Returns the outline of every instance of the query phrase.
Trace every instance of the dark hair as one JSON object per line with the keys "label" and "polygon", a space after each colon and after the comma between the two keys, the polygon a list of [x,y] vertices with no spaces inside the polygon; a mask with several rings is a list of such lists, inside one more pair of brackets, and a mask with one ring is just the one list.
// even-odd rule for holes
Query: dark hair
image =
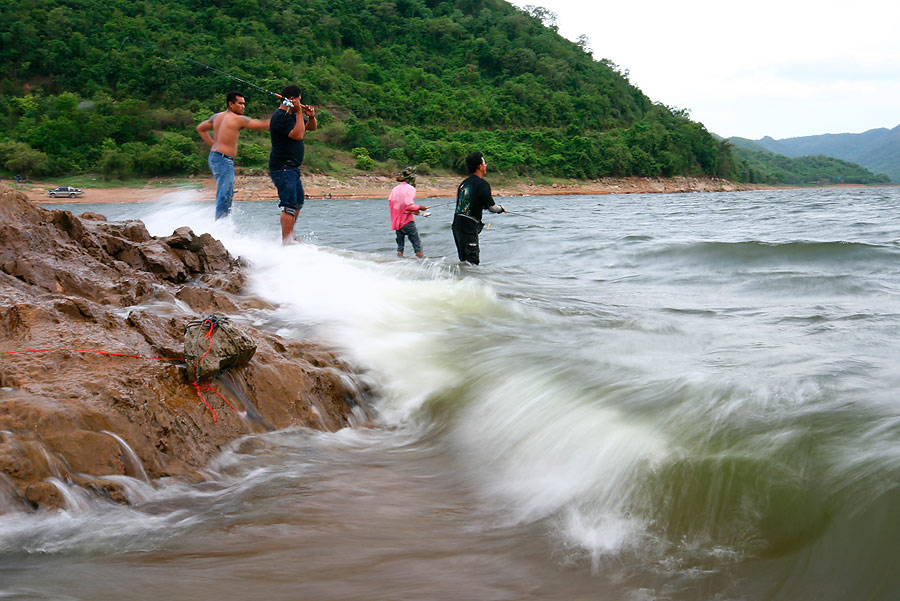
{"label": "dark hair", "polygon": [[301,96],[301,89],[296,84],[291,84],[286,86],[282,89],[281,94],[285,98],[291,98]]}
{"label": "dark hair", "polygon": [[484,160],[483,155],[480,151],[475,151],[466,156],[466,166],[469,174],[474,174],[475,172]]}
{"label": "dark hair", "polygon": [[244,98],[244,94],[236,91],[230,91],[226,96],[226,105],[236,102],[237,98]]}

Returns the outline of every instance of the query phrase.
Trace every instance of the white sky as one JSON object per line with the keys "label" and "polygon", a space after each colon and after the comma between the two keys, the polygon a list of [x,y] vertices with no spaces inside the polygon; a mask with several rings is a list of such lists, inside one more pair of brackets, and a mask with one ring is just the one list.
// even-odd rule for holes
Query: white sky
{"label": "white sky", "polygon": [[758,0],[749,3],[724,0],[620,0],[599,2],[590,0],[513,0],[515,6],[539,5],[556,14],[559,33],[572,40],[586,34],[596,59],[606,58],[630,73],[629,80],[655,102],[688,110],[691,117],[718,135],[758,139],[766,135],[779,138],[830,133],[858,133],[878,127],[893,128],[900,124],[900,0]]}

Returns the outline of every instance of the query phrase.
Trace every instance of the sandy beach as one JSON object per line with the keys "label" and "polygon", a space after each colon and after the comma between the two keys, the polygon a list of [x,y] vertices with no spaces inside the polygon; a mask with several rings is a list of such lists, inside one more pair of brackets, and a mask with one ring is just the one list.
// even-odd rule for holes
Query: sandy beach
{"label": "sandy beach", "polygon": [[[494,195],[500,197],[517,196],[634,193],[714,192],[760,189],[764,186],[736,183],[721,179],[681,177],[671,178],[610,178],[549,184],[539,184],[523,179],[512,184],[486,177],[492,186]],[[84,195],[75,199],[65,198],[51,199],[46,192],[56,184],[35,182],[18,186],[31,201],[42,204],[59,203],[86,203],[141,202],[157,201],[181,188],[173,185],[165,186],[150,182],[143,187],[84,187]],[[347,199],[386,198],[396,182],[392,177],[380,175],[362,175],[349,178],[338,178],[325,175],[305,175],[304,180],[305,191],[309,198],[343,198]],[[235,201],[277,200],[275,188],[267,175],[237,175],[235,182]],[[453,198],[460,177],[419,175],[417,190],[417,198]],[[198,190],[197,200],[212,201],[215,196],[215,181],[211,178],[198,178],[186,189]]]}

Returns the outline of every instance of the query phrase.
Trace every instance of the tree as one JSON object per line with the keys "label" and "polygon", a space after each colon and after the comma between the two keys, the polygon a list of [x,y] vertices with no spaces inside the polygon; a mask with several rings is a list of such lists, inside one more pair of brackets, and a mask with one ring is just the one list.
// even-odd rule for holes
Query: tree
{"label": "tree", "polygon": [[33,175],[39,176],[51,173],[51,162],[49,156],[45,153],[32,148],[27,144],[15,141],[0,142],[0,157],[3,161],[3,165],[9,172],[24,176],[26,178]]}
{"label": "tree", "polygon": [[374,160],[370,157],[367,148],[358,147],[352,149],[351,153],[357,158],[354,167],[357,169],[365,171],[373,171],[375,164]]}

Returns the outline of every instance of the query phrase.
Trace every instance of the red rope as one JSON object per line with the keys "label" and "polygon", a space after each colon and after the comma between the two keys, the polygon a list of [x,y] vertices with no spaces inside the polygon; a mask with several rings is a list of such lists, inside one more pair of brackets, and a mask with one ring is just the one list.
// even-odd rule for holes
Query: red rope
{"label": "red rope", "polygon": [[101,354],[107,355],[128,357],[161,361],[183,361],[182,359],[172,358],[163,358],[149,357],[134,355],[101,351],[81,349],[63,348],[53,348],[49,349],[40,349],[0,352],[0,355],[6,355],[26,353],[51,352],[54,351],[66,351]]}
{"label": "red rope", "polygon": [[[205,336],[210,342],[207,351],[194,363],[193,370],[194,380],[192,384],[200,399],[210,411],[212,415],[214,423],[218,422],[218,414],[209,403],[203,395],[202,390],[212,391],[237,413],[241,413],[231,403],[212,386],[201,386],[198,382],[196,374],[196,370],[199,363],[211,351],[212,341],[212,333],[215,325],[211,320],[207,319],[203,323],[204,325],[208,323],[211,326]],[[52,348],[50,349],[38,349],[0,352],[0,355],[7,355],[45,352],[66,351],[88,353],[162,361],[183,361],[182,359],[172,358],[164,358],[150,357],[128,354],[94,350],[65,348]]]}

